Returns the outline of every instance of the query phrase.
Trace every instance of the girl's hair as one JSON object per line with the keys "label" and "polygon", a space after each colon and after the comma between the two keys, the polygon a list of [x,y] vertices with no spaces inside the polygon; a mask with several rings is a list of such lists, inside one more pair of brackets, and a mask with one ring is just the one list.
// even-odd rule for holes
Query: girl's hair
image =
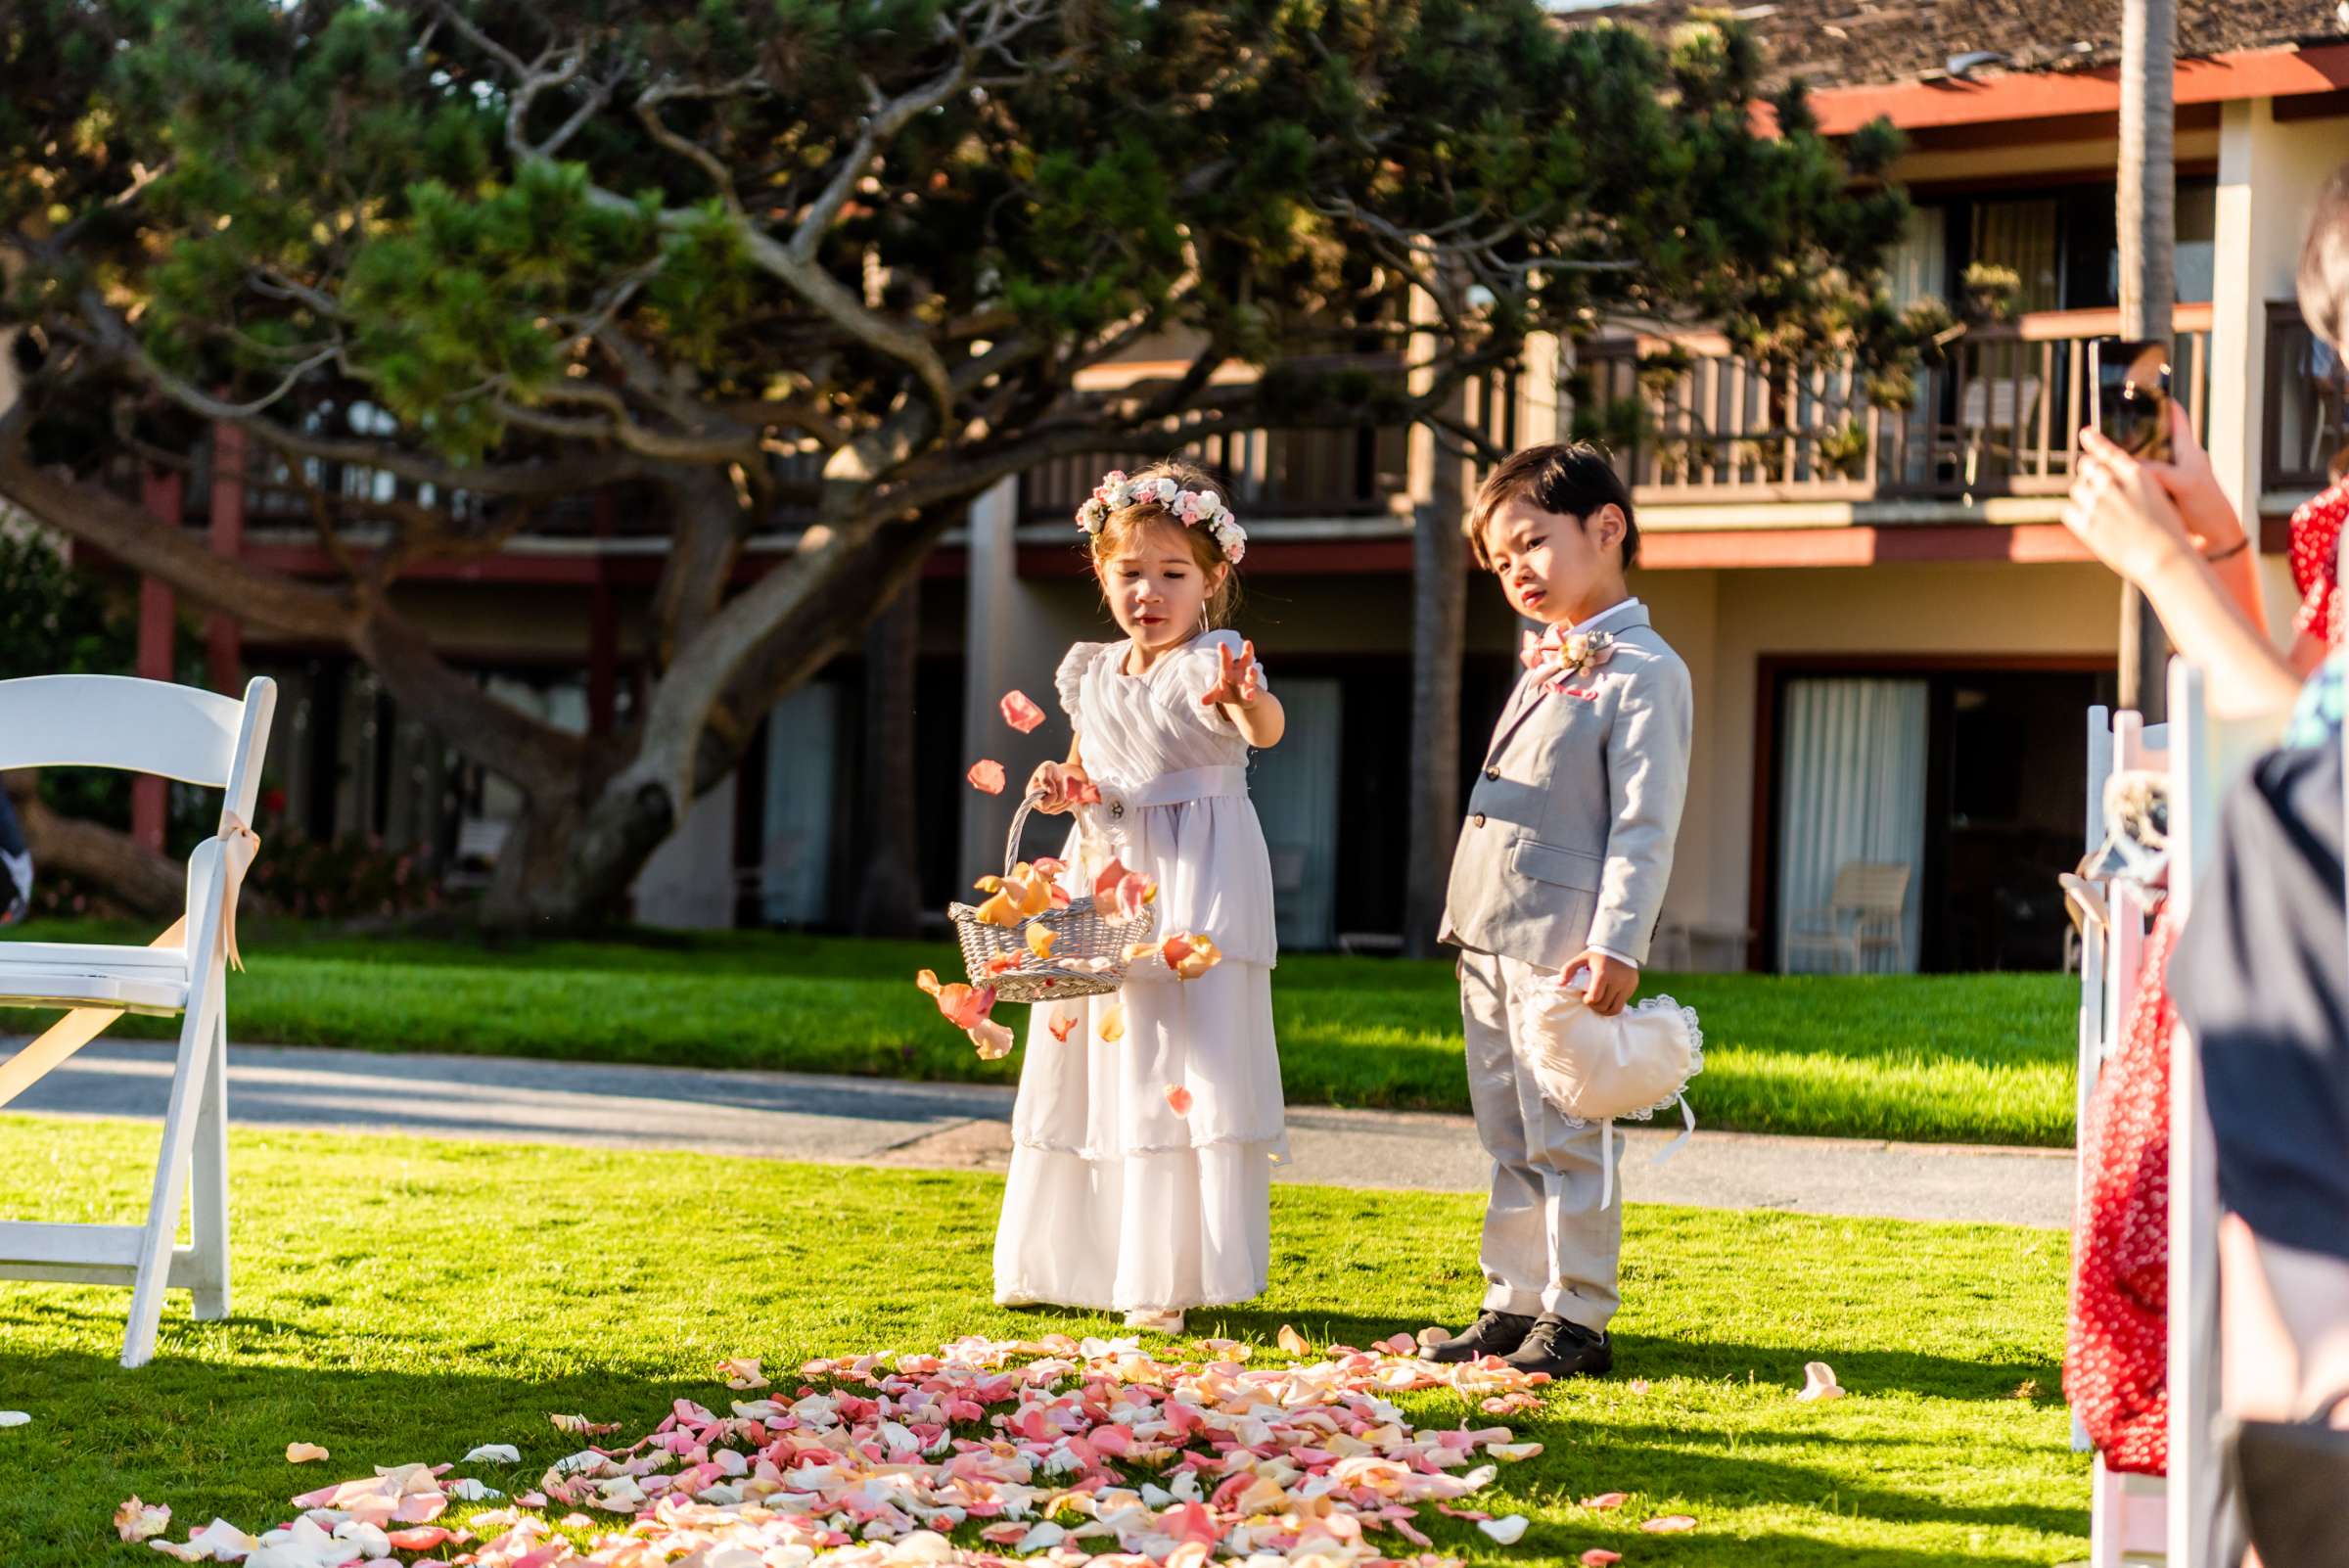
{"label": "girl's hair", "polygon": [[2316,201],[2297,268],[2296,291],[2302,313],[2311,331],[2339,352],[2349,341],[2349,162],[2333,170]]}
{"label": "girl's hair", "polygon": [[[1211,628],[1227,624],[1239,601],[1237,571],[1226,561],[1219,544],[1207,529],[1184,524],[1157,502],[1141,502],[1113,512],[1088,541],[1090,557],[1096,573],[1144,528],[1161,524],[1182,534],[1206,580],[1216,583],[1207,594],[1204,612],[1206,625]],[[1228,493],[1215,478],[1194,463],[1170,458],[1133,471],[1133,480],[1169,478],[1183,489]]]}

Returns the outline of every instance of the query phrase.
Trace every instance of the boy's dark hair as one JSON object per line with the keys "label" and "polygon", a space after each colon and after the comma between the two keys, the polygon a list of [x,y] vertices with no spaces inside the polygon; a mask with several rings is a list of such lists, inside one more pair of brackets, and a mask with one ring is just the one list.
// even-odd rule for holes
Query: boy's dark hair
{"label": "boy's dark hair", "polygon": [[1492,560],[1486,538],[1486,527],[1495,513],[1514,500],[1522,499],[1547,513],[1574,518],[1580,526],[1608,503],[1617,506],[1625,519],[1621,565],[1628,570],[1637,564],[1639,535],[1629,489],[1602,452],[1588,441],[1543,443],[1513,452],[1488,475],[1479,489],[1464,529],[1479,566],[1490,571]]}
{"label": "boy's dark hair", "polygon": [[2308,328],[2338,352],[2349,345],[2349,162],[2333,170],[2318,198],[2308,227],[2296,273],[2296,294]]}

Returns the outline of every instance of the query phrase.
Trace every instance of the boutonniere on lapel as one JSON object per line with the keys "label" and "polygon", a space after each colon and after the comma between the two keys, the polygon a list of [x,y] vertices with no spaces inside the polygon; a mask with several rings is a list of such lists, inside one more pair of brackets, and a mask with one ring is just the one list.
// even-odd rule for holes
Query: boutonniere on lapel
{"label": "boutonniere on lapel", "polygon": [[1608,631],[1569,633],[1554,624],[1539,637],[1530,632],[1523,633],[1520,659],[1525,668],[1538,673],[1538,684],[1554,691],[1565,691],[1570,680],[1592,672],[1609,659],[1614,639]]}

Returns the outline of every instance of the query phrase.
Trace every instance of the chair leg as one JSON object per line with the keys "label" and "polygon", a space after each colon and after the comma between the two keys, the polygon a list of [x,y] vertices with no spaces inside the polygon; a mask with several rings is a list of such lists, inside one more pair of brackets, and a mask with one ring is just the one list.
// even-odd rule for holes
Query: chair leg
{"label": "chair leg", "polygon": [[198,1269],[194,1292],[193,1316],[201,1321],[226,1318],[231,1311],[227,1168],[226,1061],[227,1036],[224,1005],[215,1010],[215,1022],[207,1040],[210,1062],[200,1098],[192,1160],[191,1225]]}
{"label": "chair leg", "polygon": [[131,1369],[145,1364],[153,1355],[174,1249],[185,1176],[192,1154],[200,1104],[213,1051],[209,1034],[211,1009],[216,1006],[220,985],[216,976],[200,980],[185,1014],[127,1324],[121,1365]]}

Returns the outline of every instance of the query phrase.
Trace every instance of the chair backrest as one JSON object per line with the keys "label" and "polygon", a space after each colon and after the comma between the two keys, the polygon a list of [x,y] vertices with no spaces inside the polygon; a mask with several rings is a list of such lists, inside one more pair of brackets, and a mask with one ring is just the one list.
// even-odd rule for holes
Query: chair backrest
{"label": "chair backrest", "polygon": [[[2218,1263],[2216,1233],[2218,1211],[2214,1138],[2199,1081],[2199,1060],[2188,1032],[2179,1028],[2170,1042],[2169,1294],[2167,1371],[2169,1417],[2168,1546],[2172,1562],[2215,1561],[2219,1511]],[[2260,754],[2279,743],[2285,716],[2280,714],[2250,718],[2222,718],[2209,712],[2203,674],[2180,659],[2170,665],[2169,899],[2172,911],[2190,919],[2193,893],[2213,867],[2221,798]]]}
{"label": "chair backrest", "polygon": [[2013,429],[2027,422],[2037,409],[2041,382],[2035,377],[2012,378],[1995,377],[1968,380],[1960,396],[1959,426],[1971,430]]}
{"label": "chair backrest", "polygon": [[252,680],[242,700],[194,688],[123,676],[69,674],[0,680],[0,769],[53,766],[93,766],[147,773],[226,791],[224,807],[250,822],[257,797],[261,760],[274,708],[275,684],[264,677]]}
{"label": "chair backrest", "polygon": [[1855,909],[1869,913],[1903,913],[1911,867],[1904,862],[1846,861],[1837,868],[1831,899],[1836,910]]}

